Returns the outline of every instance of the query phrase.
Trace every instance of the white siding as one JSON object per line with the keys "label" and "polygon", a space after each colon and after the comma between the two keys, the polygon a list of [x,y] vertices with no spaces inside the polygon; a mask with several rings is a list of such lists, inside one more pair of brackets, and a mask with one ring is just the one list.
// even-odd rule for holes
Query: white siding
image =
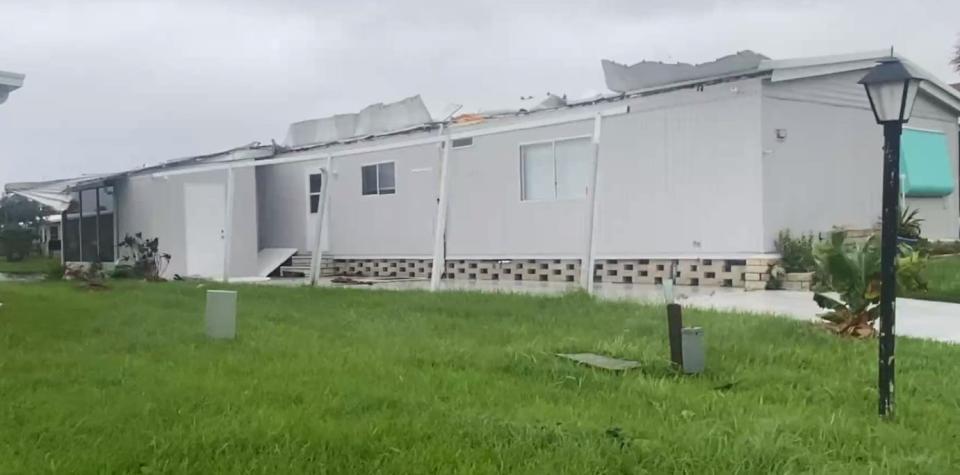
{"label": "white siding", "polygon": [[[330,202],[328,227],[331,254],[340,257],[427,257],[432,255],[432,234],[436,210],[437,170],[439,159],[438,145],[432,144],[338,158],[334,159],[328,193]],[[261,247],[292,247],[306,251],[307,195],[306,174],[324,166],[325,158],[302,162],[261,166],[257,170],[260,225],[259,230]],[[386,161],[395,161],[396,193],[388,195],[361,195],[361,166]]]}
{"label": "white siding", "polygon": [[[883,129],[875,122],[862,87],[856,83],[865,72],[859,71],[834,76],[765,84],[763,99],[763,162],[765,242],[768,250],[773,250],[773,241],[780,229],[790,229],[796,232],[825,232],[836,226],[867,228],[876,224],[880,214]],[[925,220],[923,232],[929,238],[956,238],[958,234],[958,195],[957,191],[945,198],[908,199],[908,205],[918,209]],[[957,175],[957,115],[938,105],[928,96],[921,93],[909,126],[944,131],[950,141],[951,162],[955,179]],[[776,129],[785,129],[788,138],[781,141],[776,138]]]}
{"label": "white siding", "polygon": [[[601,142],[597,257],[651,257],[659,255],[725,255],[762,252],[760,145],[759,79],[706,86],[703,91],[682,91],[661,97],[655,96],[632,106],[633,113],[604,120]],[[687,100],[684,105],[670,106],[671,96],[700,97],[699,103]]]}
{"label": "white siding", "polygon": [[[116,186],[118,230],[121,238],[125,235],[141,232],[144,238],[158,237],[160,250],[172,255],[166,276],[185,273],[186,240],[183,208],[184,204],[183,183],[216,183],[225,185],[227,172],[222,170],[157,178],[146,176],[139,176],[124,180]],[[234,170],[235,184],[235,206],[232,233],[233,237],[230,273],[230,277],[247,277],[256,275],[257,265],[257,247],[255,179],[253,168],[240,168]]]}

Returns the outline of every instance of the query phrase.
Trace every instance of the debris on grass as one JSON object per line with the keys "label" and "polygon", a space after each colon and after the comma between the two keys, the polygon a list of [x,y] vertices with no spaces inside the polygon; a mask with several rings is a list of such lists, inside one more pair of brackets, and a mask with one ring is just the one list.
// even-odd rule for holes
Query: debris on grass
{"label": "debris on grass", "polygon": [[590,353],[586,353],[566,354],[558,353],[557,356],[564,358],[589,366],[614,371],[622,371],[640,367],[641,363],[636,361],[613,358],[601,355]]}

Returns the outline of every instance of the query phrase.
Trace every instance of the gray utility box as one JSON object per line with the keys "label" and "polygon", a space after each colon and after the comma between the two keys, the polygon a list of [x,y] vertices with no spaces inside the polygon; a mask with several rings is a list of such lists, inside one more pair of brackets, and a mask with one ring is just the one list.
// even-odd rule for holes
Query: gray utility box
{"label": "gray utility box", "polygon": [[689,374],[703,373],[705,366],[705,356],[704,333],[702,327],[690,327],[682,329],[682,364],[684,373]]}
{"label": "gray utility box", "polygon": [[211,338],[216,339],[234,339],[236,335],[236,317],[237,295],[237,291],[213,290],[208,290],[207,294],[205,318],[206,335]]}

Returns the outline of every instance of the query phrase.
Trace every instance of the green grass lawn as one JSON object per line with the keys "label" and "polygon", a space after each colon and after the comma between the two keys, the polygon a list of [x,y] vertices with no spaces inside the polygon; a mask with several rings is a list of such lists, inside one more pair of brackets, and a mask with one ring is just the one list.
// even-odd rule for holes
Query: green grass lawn
{"label": "green grass lawn", "polygon": [[48,258],[42,256],[32,255],[21,261],[9,261],[4,257],[0,255],[0,273],[17,274],[43,273],[48,271],[51,267],[59,262],[59,259]]}
{"label": "green grass lawn", "polygon": [[928,290],[924,292],[910,292],[905,296],[912,298],[960,303],[960,256],[944,256],[940,257],[931,257],[928,262],[926,274],[929,284]]}
{"label": "green grass lawn", "polygon": [[[593,300],[578,294],[555,297],[240,286],[239,339],[216,343],[203,338],[204,290],[195,283],[112,283],[109,291],[80,290],[75,283],[0,283],[0,473],[573,473],[952,473],[960,463],[960,346],[906,339],[898,341],[897,420],[883,423],[876,415],[876,341],[842,340],[806,324],[783,319],[688,310],[687,323],[705,326],[709,369],[702,377],[676,377],[667,364],[663,309]],[[643,361],[645,369],[616,375],[555,358],[554,352],[594,351]]]}

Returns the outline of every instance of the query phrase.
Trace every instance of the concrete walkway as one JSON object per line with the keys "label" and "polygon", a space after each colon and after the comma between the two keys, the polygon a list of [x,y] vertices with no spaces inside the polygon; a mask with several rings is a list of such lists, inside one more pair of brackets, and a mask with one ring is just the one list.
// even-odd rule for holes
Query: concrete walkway
{"label": "concrete walkway", "polygon": [[[812,292],[786,291],[748,291],[732,288],[691,287],[679,286],[675,288],[676,301],[685,306],[733,311],[743,313],[770,314],[806,321],[816,321],[821,310],[812,299]],[[960,304],[907,299],[897,299],[897,335],[960,343]],[[511,281],[468,281],[446,280],[441,283],[442,290],[459,290],[489,292],[513,292],[535,294],[558,294],[579,289],[578,285],[563,283]],[[663,302],[662,288],[654,285],[624,284],[594,284],[595,296],[606,299],[656,303]],[[376,283],[362,286],[335,284],[326,278],[321,280],[321,286],[350,287],[398,290],[429,290],[429,280],[358,279]],[[300,279],[290,279],[283,283],[298,285],[304,282]]]}

